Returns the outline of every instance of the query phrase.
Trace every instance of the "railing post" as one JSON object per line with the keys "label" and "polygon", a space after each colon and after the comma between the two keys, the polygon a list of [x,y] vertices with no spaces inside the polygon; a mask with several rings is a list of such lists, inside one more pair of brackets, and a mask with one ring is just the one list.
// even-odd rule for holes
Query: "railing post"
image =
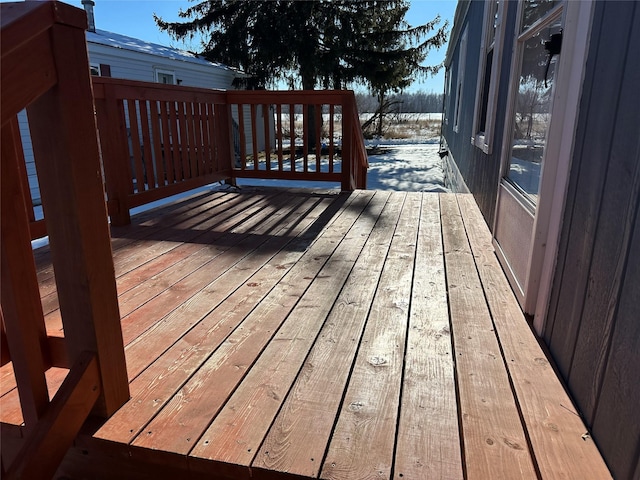
{"label": "railing post", "polygon": [[105,179],[105,187],[107,195],[108,213],[114,226],[118,226],[130,224],[131,218],[127,199],[131,183],[131,175],[124,114],[121,108],[122,104],[121,100],[116,99],[111,84],[94,83],[96,115]]}
{"label": "railing post", "polygon": [[17,122],[9,121],[1,129],[1,142],[2,156],[0,177],[1,207],[1,230],[0,241],[1,251],[0,272],[2,314],[5,324],[6,332],[25,424],[28,430],[32,429],[45,412],[48,406],[49,399],[45,374],[49,361],[42,352],[46,347],[46,333],[34,260],[31,248],[31,240],[22,184],[19,180],[18,154],[15,140],[18,127]]}
{"label": "railing post", "polygon": [[235,177],[233,176],[235,160],[235,153],[232,126],[231,109],[225,94],[225,104],[215,104],[214,107],[216,154],[216,159],[217,165],[222,166],[228,171],[232,184],[235,184]]}
{"label": "railing post", "polygon": [[103,389],[94,412],[108,417],[129,399],[129,392],[109,230],[100,164],[88,61],[83,29],[55,23],[50,30],[51,48],[59,83],[38,98],[28,109],[34,151],[57,285],[60,308],[70,362],[74,364],[85,351],[97,353]]}
{"label": "railing post", "polygon": [[342,183],[341,187],[342,191],[352,191],[353,187],[351,179],[352,174],[353,162],[352,148],[353,144],[352,139],[353,123],[353,116],[351,111],[353,107],[351,99],[347,94],[343,94],[342,97]]}

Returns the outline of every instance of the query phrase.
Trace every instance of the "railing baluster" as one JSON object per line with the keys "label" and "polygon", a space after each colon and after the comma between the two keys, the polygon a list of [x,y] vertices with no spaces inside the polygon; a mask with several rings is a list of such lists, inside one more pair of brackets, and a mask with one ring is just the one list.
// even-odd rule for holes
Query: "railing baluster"
{"label": "railing baluster", "polygon": [[202,105],[204,106],[206,112],[205,116],[206,128],[202,128],[205,133],[205,142],[207,146],[205,152],[206,156],[205,159],[206,165],[205,174],[212,174],[220,168],[216,161],[215,151],[217,144],[215,133],[216,128],[215,124],[214,103],[207,103]]}
{"label": "railing baluster", "polygon": [[250,105],[251,121],[252,149],[253,163],[253,169],[257,171],[259,168],[258,147],[257,138],[257,107],[254,103]]}
{"label": "railing baluster", "polygon": [[290,168],[291,172],[296,172],[296,144],[295,121],[295,104],[289,104],[289,110],[290,132]]}
{"label": "railing baluster", "polygon": [[281,173],[283,170],[283,148],[282,141],[283,143],[282,120],[282,104],[278,103],[276,106],[276,139],[278,144],[277,151],[278,165],[278,169]]}
{"label": "railing baluster", "polygon": [[164,162],[162,153],[160,128],[160,114],[158,108],[158,102],[154,100],[149,102],[151,114],[151,123],[153,151],[152,159],[157,173],[156,178],[158,187],[163,187],[166,183]]}
{"label": "railing baluster", "polygon": [[188,179],[192,178],[192,174],[189,162],[189,151],[188,128],[186,114],[186,110],[189,106],[184,102],[178,102],[178,116],[180,140],[179,151],[181,159],[182,171],[183,179]]}
{"label": "railing baluster", "polygon": [[141,149],[138,124],[137,108],[137,104],[136,100],[127,99],[127,103],[129,118],[129,126],[131,150],[130,154],[133,158],[135,175],[136,175],[136,191],[140,192],[145,190],[144,183],[144,169],[141,156]]}
{"label": "railing baluster", "polygon": [[148,189],[152,189],[156,188],[156,184],[154,170],[151,147],[151,138],[149,126],[149,119],[147,105],[147,100],[139,100],[140,121],[142,133],[142,150],[146,176],[146,184]]}
{"label": "railing baluster", "polygon": [[329,109],[329,147],[328,145],[329,151],[329,173],[334,173],[334,134],[335,108],[335,104],[330,104]]}
{"label": "railing baluster", "polygon": [[309,106],[306,102],[302,107],[303,123],[303,131],[302,135],[303,141],[303,172],[308,174],[308,166],[309,158],[308,160],[309,150]]}
{"label": "railing baluster", "polygon": [[270,130],[271,112],[270,105],[264,104],[262,105],[263,111],[263,116],[264,132],[265,140],[264,138],[265,150],[265,160],[266,170],[269,171],[271,170],[271,160],[270,137]]}
{"label": "railing baluster", "polygon": [[314,108],[315,114],[315,133],[316,143],[315,147],[316,159],[316,172],[321,172],[321,156],[322,152],[321,148],[322,132],[322,105],[315,104]]}
{"label": "railing baluster", "polygon": [[239,140],[241,168],[242,170],[246,169],[247,154],[246,149],[245,123],[244,120],[244,104],[237,104],[238,121],[239,133]]}

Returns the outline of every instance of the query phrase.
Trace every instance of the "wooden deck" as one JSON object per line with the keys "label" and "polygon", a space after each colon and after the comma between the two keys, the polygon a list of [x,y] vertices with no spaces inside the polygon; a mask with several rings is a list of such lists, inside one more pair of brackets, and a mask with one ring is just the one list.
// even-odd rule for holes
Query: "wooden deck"
{"label": "wooden deck", "polygon": [[[59,470],[59,476],[70,478],[301,478],[354,479],[371,478],[428,479],[608,478],[608,471],[571,402],[518,307],[494,255],[490,234],[471,195],[359,191],[341,194],[307,190],[260,189],[201,194],[134,217],[132,226],[111,229],[131,400],[106,422],[93,420],[87,424]],[[20,444],[21,414],[10,363],[1,369],[3,463]],[[35,252],[48,333],[62,335],[54,282],[46,251]],[[55,392],[66,371],[50,369],[49,389]]]}

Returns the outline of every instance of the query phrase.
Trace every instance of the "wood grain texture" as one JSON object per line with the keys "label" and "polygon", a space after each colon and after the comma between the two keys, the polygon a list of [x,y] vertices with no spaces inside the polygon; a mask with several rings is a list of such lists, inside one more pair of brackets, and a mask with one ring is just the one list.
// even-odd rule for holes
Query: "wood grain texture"
{"label": "wood grain texture", "polygon": [[[467,233],[499,340],[502,348],[510,378],[518,400],[519,407],[532,448],[537,468],[544,479],[582,478],[605,479],[611,476],[592,439],[583,437],[587,429],[575,409],[561,382],[554,374],[553,368],[532,332],[505,278],[493,250],[491,236],[471,196],[467,195],[457,195]],[[566,458],[574,459],[575,463],[567,463]]]}
{"label": "wood grain texture", "polygon": [[128,400],[129,395],[112,256],[100,164],[88,60],[83,31],[57,24],[51,27],[52,46],[58,77],[58,86],[39,97],[28,109],[33,147],[41,190],[45,220],[47,224],[61,307],[63,312],[69,357],[73,363],[83,350],[98,352],[103,387],[100,399],[96,405],[96,412],[108,416]]}
{"label": "wood grain texture", "polygon": [[348,385],[322,468],[320,478],[329,479],[372,478],[379,476],[390,477],[392,470],[401,391],[407,327],[411,302],[411,293],[418,228],[416,218],[420,218],[421,195],[405,193],[393,193],[390,200],[400,205],[402,209],[388,252],[349,380]]}
{"label": "wood grain texture", "polygon": [[[186,271],[209,270],[172,311],[158,307],[152,318],[138,318],[150,327],[141,332],[136,321],[124,324],[131,399],[106,422],[92,421],[80,435],[58,472],[95,478],[395,478],[524,478],[531,472],[547,479],[574,471],[591,478],[581,464],[594,465],[600,460],[583,455],[594,447],[588,438],[575,445],[567,418],[569,400],[550,366],[539,360],[537,342],[520,313],[494,257],[487,228],[470,196],[362,191],[341,194],[294,190],[243,190],[196,196],[133,218],[130,226],[114,228],[116,267],[127,287],[122,296],[146,280],[161,284],[163,272],[205,248],[215,257],[205,267],[193,262]],[[21,424],[23,418],[9,363],[0,368],[0,421]],[[3,459],[12,458],[22,444],[20,426],[3,432]],[[295,442],[281,445],[283,464],[265,459],[264,448],[284,439]],[[57,391],[67,371],[51,368],[47,374],[50,396]],[[632,349],[633,327],[616,336],[616,349]],[[537,470],[522,471],[522,457],[534,455]],[[522,445],[513,439],[513,413],[524,438]],[[633,305],[633,281],[624,288],[626,305]],[[630,386],[619,386],[620,396],[634,393]],[[46,252],[37,253],[40,262],[46,262]],[[295,474],[284,462],[302,471]],[[183,295],[178,287],[169,294]],[[621,448],[620,458],[630,458]]]}
{"label": "wood grain texture", "polygon": [[[162,444],[164,449],[185,454],[189,451],[202,433],[202,425],[207,425],[253,363],[260,352],[285,318],[280,315],[269,314],[269,309],[261,314],[248,317],[212,354],[200,368],[152,421],[145,428],[132,444],[145,447]],[[254,272],[257,266],[248,264],[236,270],[244,276],[240,283],[230,279],[221,283],[235,285],[245,282],[251,288],[259,288],[261,283],[249,281],[245,272]],[[171,425],[171,429],[164,426]]]}
{"label": "wood grain texture", "polygon": [[[211,472],[211,462],[202,462],[197,459],[214,460],[216,465],[225,464],[237,464],[248,468],[298,373],[339,291],[336,287],[343,284],[352,268],[356,257],[353,253],[359,251],[373,226],[371,220],[360,214],[371,199],[372,193],[361,194],[346,205],[344,211],[324,234],[307,250],[302,258],[277,287],[266,299],[271,301],[264,307],[260,305],[252,314],[259,316],[267,314],[273,315],[279,310],[284,310],[283,315],[286,320],[243,381],[230,398],[189,455],[193,468]],[[342,239],[347,232],[352,232],[348,239]],[[318,305],[318,296],[324,300]]]}
{"label": "wood grain texture", "polygon": [[46,334],[41,303],[38,300],[39,294],[34,260],[31,249],[28,216],[24,199],[28,193],[22,190],[23,183],[15,180],[21,178],[18,163],[21,159],[17,151],[20,147],[17,118],[13,118],[1,128],[1,146],[2,150],[0,198],[1,216],[0,241],[1,291],[3,329],[6,333],[6,341],[11,353],[16,381],[19,389],[23,415],[30,430],[47,410],[49,399],[45,377],[45,372],[50,362],[46,340]]}
{"label": "wood grain texture", "polygon": [[[322,464],[322,458],[329,442],[334,420],[342,399],[346,383],[367,317],[398,218],[400,204],[391,202],[386,204],[375,224],[370,236],[359,255],[351,273],[334,304],[319,335],[269,432],[252,464],[254,468],[280,471],[296,475],[317,476]],[[374,199],[373,209],[379,196],[382,203],[385,196],[378,194]]]}
{"label": "wood grain texture", "polygon": [[407,340],[394,473],[396,479],[438,478],[447,479],[463,479],[460,435],[459,430],[451,331],[449,319],[443,248],[442,241],[439,200],[437,195],[423,195],[417,243]]}
{"label": "wood grain texture", "polygon": [[443,239],[452,328],[456,365],[461,431],[463,438],[465,471],[467,479],[506,478],[537,478],[536,473],[514,396],[505,367],[505,363],[483,292],[457,203],[455,195],[441,195]]}

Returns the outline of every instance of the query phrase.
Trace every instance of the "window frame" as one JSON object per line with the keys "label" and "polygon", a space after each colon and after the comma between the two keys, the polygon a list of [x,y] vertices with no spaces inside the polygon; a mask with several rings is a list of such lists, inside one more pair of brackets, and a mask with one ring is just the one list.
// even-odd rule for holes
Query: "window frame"
{"label": "window frame", "polygon": [[460,37],[458,57],[458,65],[456,75],[456,91],[454,109],[453,128],[454,132],[459,133],[460,127],[460,120],[463,115],[461,111],[463,107],[462,100],[464,85],[465,68],[468,37],[468,26],[466,24]]}
{"label": "window frame", "polygon": [[165,84],[165,83],[160,81],[160,75],[164,75],[173,77],[173,82],[169,84],[173,85],[177,85],[177,81],[176,74],[174,70],[170,70],[159,68],[154,68],[154,76],[155,82]]}
{"label": "window frame", "polygon": [[[485,12],[480,50],[479,64],[481,71],[477,79],[474,115],[471,143],[488,155],[492,153],[495,130],[496,114],[498,98],[498,87],[501,68],[503,44],[505,33],[505,18],[508,5],[508,1],[492,1],[486,3],[487,7]],[[487,56],[492,52],[491,70],[487,73]],[[489,74],[488,91],[485,96],[486,78]],[[483,109],[485,97],[486,99],[486,109]],[[483,110],[485,110],[485,117],[481,119]],[[485,128],[481,131],[483,120]],[[495,35],[492,35],[495,24]]]}

